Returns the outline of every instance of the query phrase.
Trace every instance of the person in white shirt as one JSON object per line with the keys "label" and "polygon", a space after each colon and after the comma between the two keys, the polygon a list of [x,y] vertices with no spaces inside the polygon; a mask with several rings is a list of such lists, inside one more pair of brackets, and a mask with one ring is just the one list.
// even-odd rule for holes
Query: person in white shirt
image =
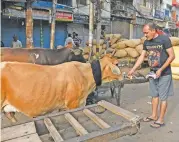
{"label": "person in white shirt", "polygon": [[71,38],[71,34],[68,34],[68,38],[67,36],[65,43],[65,47],[70,48],[72,48],[76,46],[74,42],[72,36]]}
{"label": "person in white shirt", "polygon": [[13,39],[11,47],[14,48],[22,48],[22,45],[21,40],[20,42],[15,34],[13,37]]}

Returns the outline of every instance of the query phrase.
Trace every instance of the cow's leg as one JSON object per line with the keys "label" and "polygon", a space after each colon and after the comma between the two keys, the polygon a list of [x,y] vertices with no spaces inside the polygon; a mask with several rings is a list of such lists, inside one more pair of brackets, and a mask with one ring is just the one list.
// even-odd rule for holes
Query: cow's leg
{"label": "cow's leg", "polygon": [[87,103],[86,98],[84,101],[80,102],[79,107],[83,107],[86,106],[86,101]]}
{"label": "cow's leg", "polygon": [[16,118],[15,117],[15,112],[19,111],[13,106],[9,104],[7,104],[7,105],[3,107],[3,110],[6,117],[13,122],[17,122]]}
{"label": "cow's leg", "polygon": [[4,112],[6,117],[14,123],[18,121],[16,119],[15,116],[15,112]]}

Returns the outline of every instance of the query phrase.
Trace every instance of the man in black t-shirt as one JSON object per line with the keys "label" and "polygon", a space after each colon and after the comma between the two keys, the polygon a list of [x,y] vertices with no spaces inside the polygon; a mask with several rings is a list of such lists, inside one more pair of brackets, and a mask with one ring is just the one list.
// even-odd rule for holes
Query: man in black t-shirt
{"label": "man in black t-shirt", "polygon": [[[145,122],[155,121],[149,126],[156,128],[160,128],[158,127],[164,126],[164,117],[167,107],[167,97],[173,95],[173,83],[172,79],[170,63],[174,60],[175,57],[171,42],[167,35],[158,35],[157,30],[156,32],[157,27],[154,23],[150,23],[146,25],[145,25],[143,29],[144,34],[147,39],[144,43],[142,53],[134,66],[129,72],[128,74],[130,77],[139,66],[140,66],[148,52],[148,60],[150,68],[151,71],[155,73],[157,78],[155,79],[150,79],[149,82],[150,95],[152,96],[152,115],[143,119],[144,123]],[[160,100],[160,113],[159,115],[157,114],[158,110],[159,98]]]}

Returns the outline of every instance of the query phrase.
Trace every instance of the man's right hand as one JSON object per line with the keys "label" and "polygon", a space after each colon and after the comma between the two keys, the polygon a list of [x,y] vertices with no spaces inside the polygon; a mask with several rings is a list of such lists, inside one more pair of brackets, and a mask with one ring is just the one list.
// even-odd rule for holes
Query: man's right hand
{"label": "man's right hand", "polygon": [[132,76],[135,71],[136,70],[132,69],[128,72],[128,75],[129,77]]}

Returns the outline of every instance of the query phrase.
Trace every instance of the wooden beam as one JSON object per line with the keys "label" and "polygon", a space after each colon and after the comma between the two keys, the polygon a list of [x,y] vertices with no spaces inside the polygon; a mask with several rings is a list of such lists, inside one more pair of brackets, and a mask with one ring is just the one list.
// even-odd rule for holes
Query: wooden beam
{"label": "wooden beam", "polygon": [[105,122],[92,112],[90,110],[86,109],[84,109],[83,112],[93,121],[101,128],[103,129],[108,128],[111,126],[109,125]]}
{"label": "wooden beam", "polygon": [[41,120],[46,118],[47,117],[53,117],[61,115],[65,115],[63,114],[68,113],[80,111],[86,108],[93,108],[99,106],[97,104],[94,104],[90,105],[78,108],[64,111],[59,112],[55,113],[51,113],[41,116],[34,118],[32,119],[35,121]]}
{"label": "wooden beam", "polygon": [[50,134],[54,140],[55,142],[59,142],[63,141],[63,139],[55,127],[52,123],[50,119],[49,118],[45,118],[44,121],[45,124],[50,133]]}
{"label": "wooden beam", "polygon": [[88,134],[87,130],[73,117],[70,113],[65,113],[67,114],[64,114],[66,119],[68,120],[68,121],[73,127],[79,135],[83,135]]}
{"label": "wooden beam", "polygon": [[31,134],[36,133],[36,130],[34,122],[31,122],[23,124],[10,127],[4,128],[1,130],[1,141],[4,141],[20,137]]}
{"label": "wooden beam", "polygon": [[109,128],[110,129],[103,129],[99,131],[95,131],[90,133],[86,135],[81,136],[66,140],[65,142],[108,142],[114,140],[123,136],[136,134],[138,131],[138,130],[137,126],[134,125],[130,123],[125,123],[121,126],[117,125]]}
{"label": "wooden beam", "polygon": [[37,133],[36,133],[34,134],[33,134],[21,137],[13,139],[6,141],[4,142],[42,142],[39,137]]}
{"label": "wooden beam", "polygon": [[110,103],[103,100],[99,102],[98,101],[98,105],[99,105],[114,113],[123,117],[130,121],[134,121],[136,120],[134,119],[139,120],[135,118],[139,118],[140,117],[128,111],[121,108]]}

